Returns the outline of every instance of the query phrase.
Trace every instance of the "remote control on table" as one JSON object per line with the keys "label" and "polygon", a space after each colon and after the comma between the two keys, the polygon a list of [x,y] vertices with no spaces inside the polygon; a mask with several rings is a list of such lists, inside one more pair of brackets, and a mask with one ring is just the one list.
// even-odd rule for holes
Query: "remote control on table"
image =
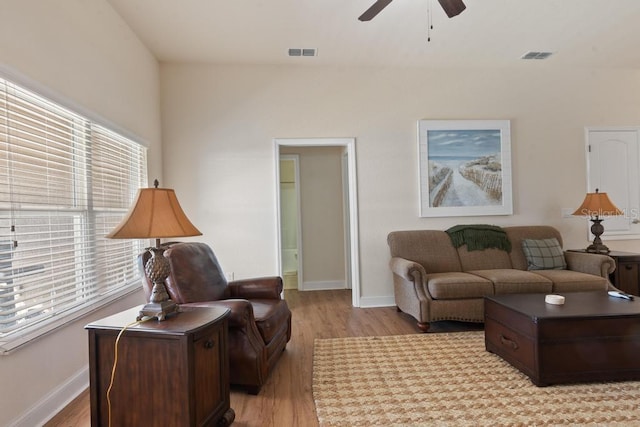
{"label": "remote control on table", "polygon": [[613,297],[621,298],[629,300],[634,300],[634,296],[630,294],[625,293],[620,291],[609,291],[608,294]]}

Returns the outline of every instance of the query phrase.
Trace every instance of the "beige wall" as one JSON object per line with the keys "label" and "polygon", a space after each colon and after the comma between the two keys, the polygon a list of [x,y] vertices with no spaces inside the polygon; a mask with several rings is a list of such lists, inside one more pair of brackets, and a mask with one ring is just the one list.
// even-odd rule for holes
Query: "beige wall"
{"label": "beige wall", "polygon": [[[386,237],[391,230],[429,228],[443,229],[459,223],[484,222],[500,225],[525,224],[549,224],[560,228],[567,248],[587,247],[587,220],[561,217],[561,209],[579,206],[586,190],[584,126],[640,125],[640,71],[559,69],[553,70],[542,64],[527,64],[517,68],[496,70],[370,69],[258,66],[161,65],[164,157],[168,159],[164,175],[173,183],[204,234],[201,239],[213,244],[225,268],[243,277],[276,272],[276,227],[274,138],[356,137],[362,304],[393,304]],[[418,218],[418,182],[416,129],[418,119],[511,119],[514,216]],[[640,251],[640,241],[606,241],[611,249]]]}
{"label": "beige wall", "polygon": [[[0,15],[0,74],[29,83],[33,89],[43,90],[58,100],[73,106],[146,142],[149,147],[149,171],[151,176],[160,176],[162,170],[160,149],[159,74],[157,62],[105,1],[50,0],[3,0]],[[0,425],[10,425],[15,422],[25,426],[41,425],[44,417],[54,414],[88,384],[88,340],[84,326],[94,320],[144,302],[142,291],[132,295],[64,327],[6,356],[0,356],[0,382],[2,386],[0,402]]]}
{"label": "beige wall", "polygon": [[[3,0],[0,16],[0,61],[2,70],[30,81],[136,135],[149,144],[149,175],[162,178],[177,191],[184,208],[204,234],[200,239],[213,245],[226,270],[235,272],[237,278],[276,273],[275,137],[355,137],[358,169],[361,292],[364,305],[392,303],[391,277],[387,265],[386,233],[395,229],[444,228],[462,222],[488,222],[498,224],[552,224],[563,232],[566,248],[587,246],[586,220],[561,218],[560,208],[575,208],[583,198],[586,185],[584,126],[640,125],[640,70],[550,70],[551,62],[499,70],[373,69],[249,66],[222,66],[164,65],[159,76],[157,63],[104,0]],[[511,119],[514,216],[471,218],[418,218],[416,121],[420,119]],[[76,322],[8,356],[0,356],[0,377],[6,386],[0,400],[0,426],[22,417],[23,425],[38,425],[37,414],[54,411],[57,397],[72,397],[72,388],[86,380],[87,346],[85,323],[143,301],[140,292]],[[612,249],[640,251],[639,241],[606,241]],[[165,171],[159,147],[162,132]],[[159,104],[162,111],[162,130],[159,117]]]}
{"label": "beige wall", "polygon": [[300,190],[303,268],[305,287],[322,286],[322,283],[341,283],[344,288],[345,276],[345,246],[344,219],[342,193],[342,147],[281,147],[280,154],[299,154]]}

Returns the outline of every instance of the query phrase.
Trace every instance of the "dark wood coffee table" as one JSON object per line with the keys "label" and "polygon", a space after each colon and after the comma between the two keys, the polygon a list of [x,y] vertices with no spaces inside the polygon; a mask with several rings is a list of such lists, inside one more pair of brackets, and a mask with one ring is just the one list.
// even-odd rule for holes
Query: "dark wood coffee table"
{"label": "dark wood coffee table", "polygon": [[531,378],[532,382],[538,386],[562,383],[596,381],[640,380],[640,297],[632,301],[610,297],[605,291],[564,293],[566,300],[564,305],[545,304],[545,294],[513,294],[485,297],[485,344],[487,350],[498,355]]}

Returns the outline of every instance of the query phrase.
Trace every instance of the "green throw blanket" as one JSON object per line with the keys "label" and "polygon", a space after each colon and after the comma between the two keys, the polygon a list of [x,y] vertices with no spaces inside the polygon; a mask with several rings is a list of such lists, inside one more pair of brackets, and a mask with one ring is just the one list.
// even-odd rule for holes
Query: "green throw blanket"
{"label": "green throw blanket", "polygon": [[489,248],[497,248],[509,252],[511,251],[511,243],[508,238],[505,231],[501,227],[481,224],[479,225],[459,225],[449,228],[445,232],[449,234],[453,245],[457,248],[466,244],[469,251],[482,250]]}

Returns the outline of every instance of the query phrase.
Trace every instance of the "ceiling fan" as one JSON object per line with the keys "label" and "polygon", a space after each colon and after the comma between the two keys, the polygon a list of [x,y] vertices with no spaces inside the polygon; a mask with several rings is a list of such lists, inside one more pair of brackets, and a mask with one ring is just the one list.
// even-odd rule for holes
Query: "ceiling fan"
{"label": "ceiling fan", "polygon": [[[444,10],[448,17],[451,18],[461,13],[466,7],[462,0],[438,0],[441,6]],[[361,21],[369,21],[375,17],[379,13],[387,6],[391,3],[392,0],[377,0],[374,4],[361,15],[358,19]]]}

